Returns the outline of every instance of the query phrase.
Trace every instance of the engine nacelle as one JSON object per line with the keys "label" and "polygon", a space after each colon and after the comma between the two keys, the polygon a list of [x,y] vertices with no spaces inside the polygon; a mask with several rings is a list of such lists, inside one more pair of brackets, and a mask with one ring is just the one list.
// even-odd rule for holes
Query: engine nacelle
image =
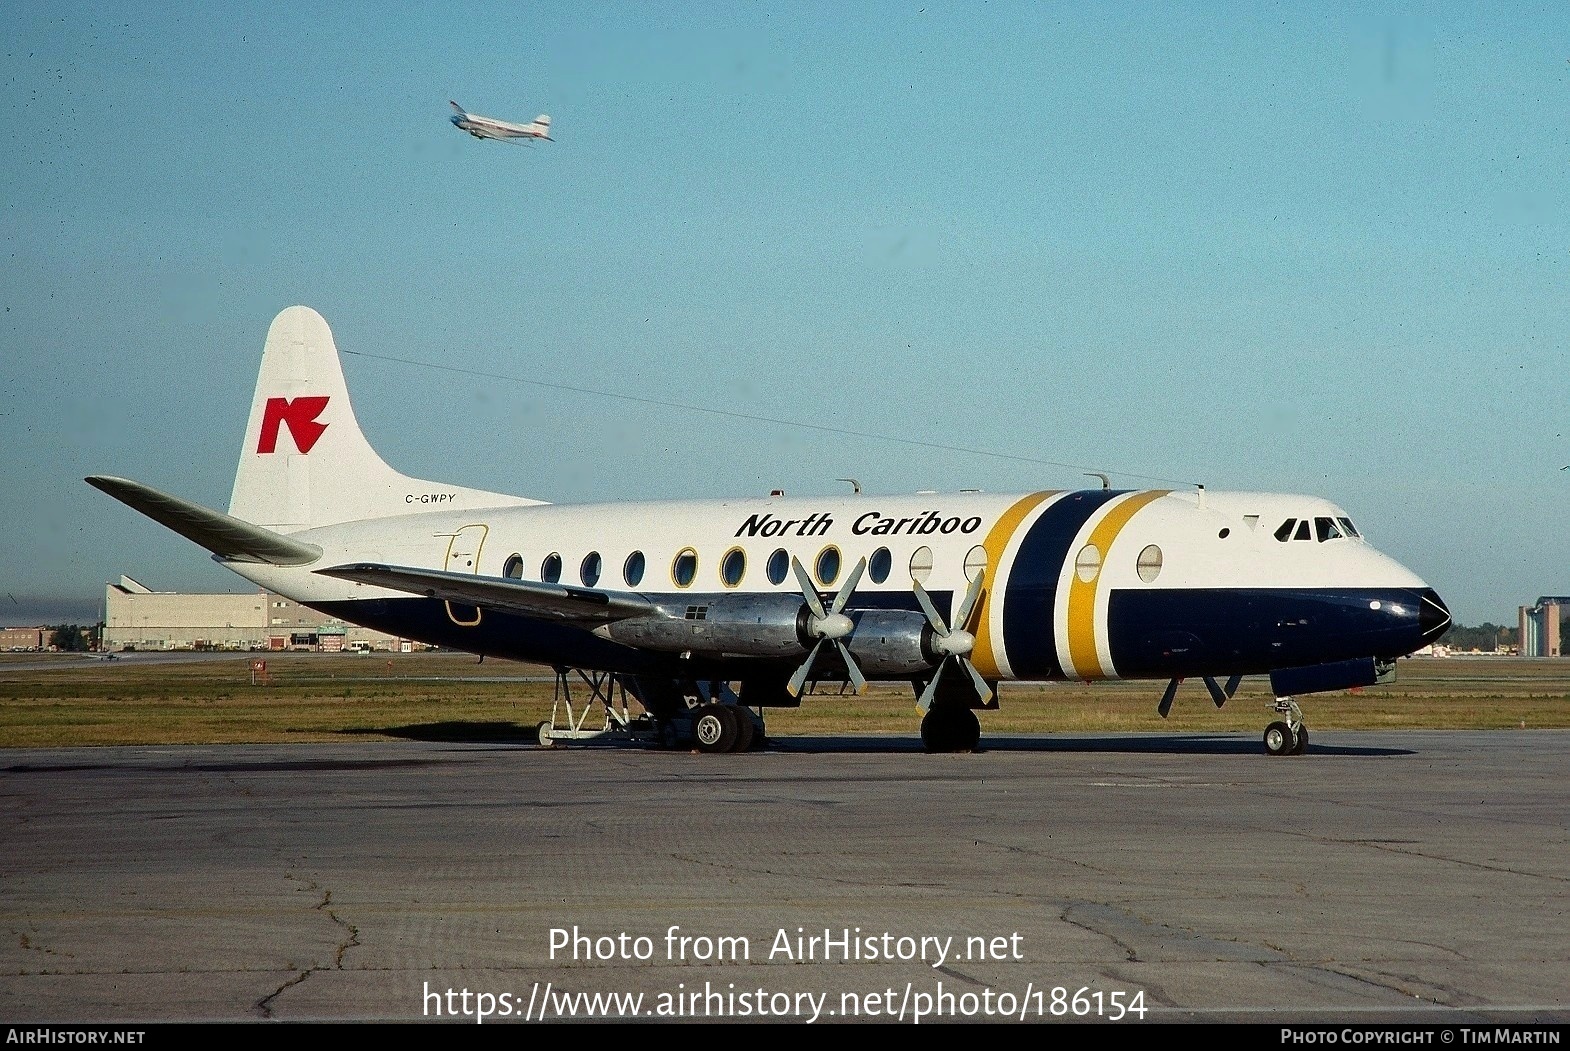
{"label": "engine nacelle", "polygon": [[619,643],[669,652],[693,652],[711,656],[728,655],[783,658],[804,656],[816,640],[806,635],[809,612],[804,601],[798,594],[722,596],[685,605],[666,603],[657,607],[659,615],[609,623],[600,633]]}
{"label": "engine nacelle", "polygon": [[862,610],[848,613],[856,627],[844,641],[864,674],[870,677],[888,677],[914,675],[927,672],[940,661],[931,648],[932,630],[924,615],[916,611],[893,610]]}
{"label": "engine nacelle", "polygon": [[[802,659],[818,640],[809,634],[810,612],[800,596],[788,594],[722,596],[685,605],[661,604],[658,615],[614,622],[599,630],[599,634],[624,644],[668,652],[789,659]],[[942,659],[931,648],[933,632],[920,612],[901,610],[856,610],[846,612],[854,627],[843,640],[864,674],[873,677],[900,677],[926,673]],[[824,653],[821,659],[830,664],[836,661],[833,653]]]}

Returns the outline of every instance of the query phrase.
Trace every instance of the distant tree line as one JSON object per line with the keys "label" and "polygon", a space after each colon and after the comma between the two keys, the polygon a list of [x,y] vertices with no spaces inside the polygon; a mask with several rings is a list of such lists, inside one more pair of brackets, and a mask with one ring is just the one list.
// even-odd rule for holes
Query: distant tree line
{"label": "distant tree line", "polygon": [[48,645],[57,650],[65,652],[84,652],[96,648],[100,637],[101,625],[93,625],[85,628],[75,624],[49,625]]}
{"label": "distant tree line", "polygon": [[1518,629],[1486,622],[1475,627],[1453,624],[1438,643],[1453,650],[1489,652],[1517,647]]}

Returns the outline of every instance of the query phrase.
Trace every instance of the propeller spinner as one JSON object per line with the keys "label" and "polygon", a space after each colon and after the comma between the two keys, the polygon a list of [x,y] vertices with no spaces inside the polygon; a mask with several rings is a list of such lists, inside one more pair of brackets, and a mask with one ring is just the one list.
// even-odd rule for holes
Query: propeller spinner
{"label": "propeller spinner", "polygon": [[816,640],[803,663],[790,678],[787,688],[791,696],[800,696],[820,652],[825,644],[833,645],[843,662],[849,678],[858,694],[863,692],[867,684],[864,676],[849,650],[841,640],[854,630],[855,624],[843,611],[853,594],[867,565],[867,558],[860,559],[826,609],[815,586],[799,559],[792,556],[791,567],[808,607],[806,634]]}
{"label": "propeller spinner", "polygon": [[924,712],[930,709],[937,695],[939,682],[946,668],[954,665],[967,673],[983,705],[991,702],[995,691],[983,678],[968,658],[975,645],[975,636],[966,629],[983,589],[985,571],[978,570],[959,606],[954,612],[952,626],[939,615],[930,597],[918,581],[912,582],[916,596],[932,630],[931,650],[941,659],[918,699],[918,707]]}

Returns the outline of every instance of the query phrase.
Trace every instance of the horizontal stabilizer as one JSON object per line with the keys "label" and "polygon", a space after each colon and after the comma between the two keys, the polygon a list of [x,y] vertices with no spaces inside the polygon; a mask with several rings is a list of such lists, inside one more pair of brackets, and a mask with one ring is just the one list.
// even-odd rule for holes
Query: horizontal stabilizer
{"label": "horizontal stabilizer", "polygon": [[226,560],[287,566],[306,565],[321,557],[322,549],[132,481],[108,476],[90,476],[86,482]]}
{"label": "horizontal stabilizer", "polygon": [[604,623],[648,615],[655,611],[651,602],[636,594],[416,568],[357,562],[315,571],[324,575],[437,599],[526,616]]}

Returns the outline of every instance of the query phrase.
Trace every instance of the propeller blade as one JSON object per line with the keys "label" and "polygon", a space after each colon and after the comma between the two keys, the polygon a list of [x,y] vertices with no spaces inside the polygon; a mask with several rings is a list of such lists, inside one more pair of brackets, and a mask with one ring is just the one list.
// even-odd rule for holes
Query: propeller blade
{"label": "propeller blade", "polygon": [[982,591],[985,577],[985,569],[978,569],[976,576],[971,582],[959,607],[954,613],[951,629],[966,629],[973,610]]}
{"label": "propeller blade", "polygon": [[858,696],[866,691],[867,681],[849,650],[839,639],[833,641],[845,665],[848,676]]}
{"label": "propeller blade", "polygon": [[1181,679],[1173,678],[1169,683],[1158,705],[1158,714],[1164,719],[1168,717]]}
{"label": "propeller blade", "polygon": [[836,595],[829,608],[830,613],[841,613],[853,594],[867,566],[867,560],[864,556],[858,562]]}
{"label": "propeller blade", "polygon": [[797,557],[791,556],[791,567],[810,610],[819,620],[825,619],[827,614],[815,585]]}
{"label": "propeller blade", "polygon": [[941,638],[949,635],[949,627],[939,615],[933,603],[923,587],[917,582],[913,580],[913,588],[918,601],[928,620],[930,626]]}
{"label": "propeller blade", "polygon": [[972,665],[970,661],[962,658],[956,658],[957,662],[967,671],[977,691],[978,697],[984,705],[990,703],[995,693],[993,687],[984,679],[976,668]]}
{"label": "propeller blade", "polygon": [[1217,708],[1221,708],[1225,703],[1229,696],[1222,688],[1212,676],[1204,676],[1203,680]]}
{"label": "propeller blade", "polygon": [[792,676],[787,685],[787,689],[791,696],[799,697],[811,672],[813,665],[824,640],[820,639],[813,647],[803,664],[796,671]]}
{"label": "propeller blade", "polygon": [[1235,695],[1238,689],[1243,677],[1242,675],[1233,675],[1228,680],[1225,687],[1225,694],[1229,699]]}
{"label": "propeller blade", "polygon": [[826,609],[812,580],[798,558],[792,556],[791,567],[813,618],[811,632],[819,637],[804,662],[786,684],[791,696],[799,696],[806,684],[819,651],[826,640],[833,643],[846,668],[847,676],[858,694],[865,692],[867,681],[849,650],[840,640],[854,629],[853,621],[841,612],[850,601],[867,565],[865,557],[859,561]]}
{"label": "propeller blade", "polygon": [[945,666],[949,663],[945,660],[938,665],[927,685],[918,699],[918,708],[923,712],[929,711],[935,698],[939,679]]}

